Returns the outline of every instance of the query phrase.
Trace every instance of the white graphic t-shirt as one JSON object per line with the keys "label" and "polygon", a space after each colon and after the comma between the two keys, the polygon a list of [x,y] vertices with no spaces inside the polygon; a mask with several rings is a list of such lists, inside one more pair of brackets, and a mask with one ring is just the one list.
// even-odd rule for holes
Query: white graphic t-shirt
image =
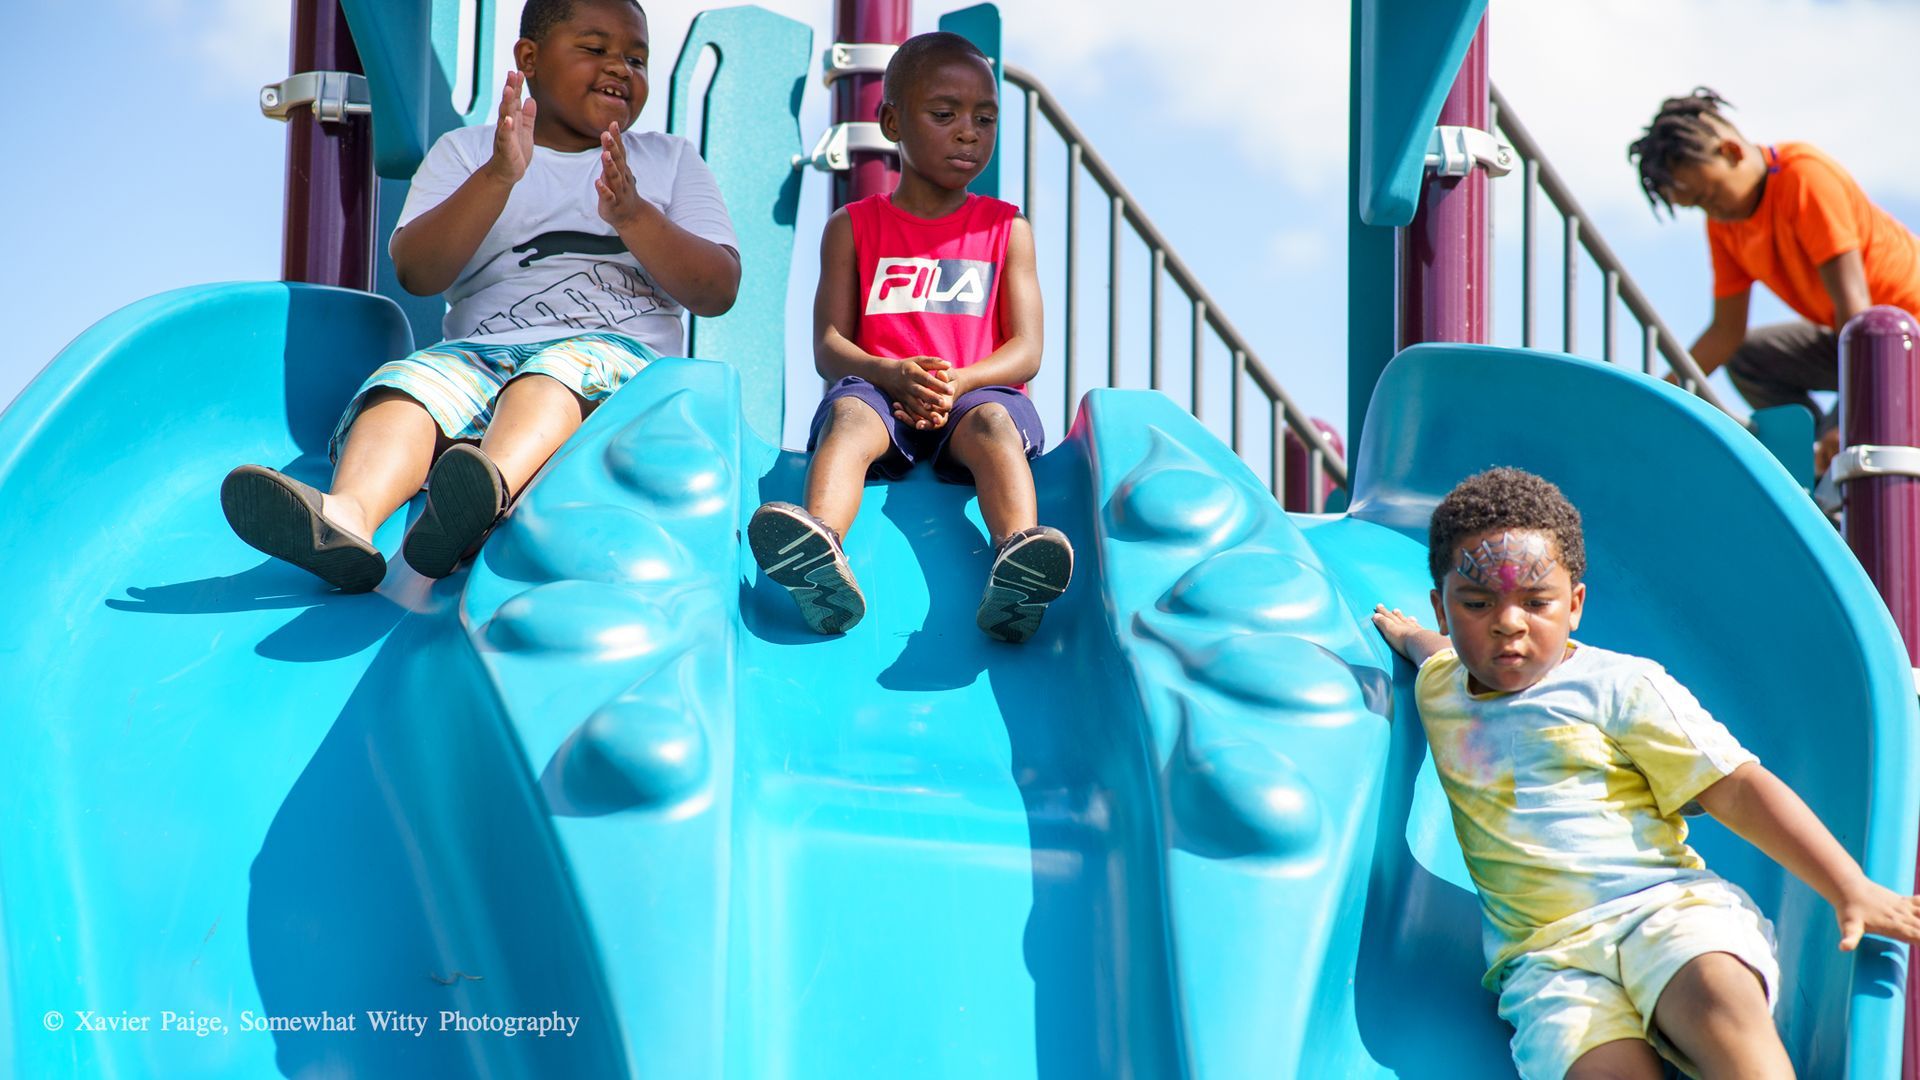
{"label": "white graphic t-shirt", "polygon": [[1465,666],[1451,648],[1432,656],[1418,672],[1414,693],[1439,780],[1450,800],[1455,831],[1481,898],[1489,989],[1507,962],[1639,903],[1634,895],[1659,885],[1715,878],[1689,844],[1681,810],[1702,791],[1754,757],[1656,662],[1581,644],[1537,684],[1516,693],[1471,693]]}
{"label": "white graphic t-shirt", "polygon": [[[683,352],[682,306],[664,292],[599,214],[594,181],[601,175],[600,148],[568,154],[537,145],[526,175],[514,186],[503,212],[445,296],[450,306],[442,325],[446,339],[519,345],[606,330],[634,337],[666,356]],[[737,241],[713,176],[689,140],[665,133],[627,131],[623,138],[637,191],[682,228],[709,241],[737,249]],[[401,228],[442,202],[491,158],[495,129],[492,124],[454,129],[438,138],[417,171],[397,223]]]}

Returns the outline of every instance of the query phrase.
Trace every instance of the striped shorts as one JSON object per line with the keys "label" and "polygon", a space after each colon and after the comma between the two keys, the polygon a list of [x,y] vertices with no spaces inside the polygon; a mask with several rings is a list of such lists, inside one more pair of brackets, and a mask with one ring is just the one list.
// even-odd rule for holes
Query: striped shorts
{"label": "striped shorts", "polygon": [[470,341],[446,341],[382,365],[362,384],[336,426],[329,447],[330,458],[338,460],[339,451],[369,392],[379,388],[393,388],[420,402],[449,439],[478,440],[492,421],[494,400],[508,381],[525,374],[541,374],[555,379],[589,402],[601,402],[658,356],[654,349],[628,336],[611,333],[591,333],[557,340],[509,345]]}

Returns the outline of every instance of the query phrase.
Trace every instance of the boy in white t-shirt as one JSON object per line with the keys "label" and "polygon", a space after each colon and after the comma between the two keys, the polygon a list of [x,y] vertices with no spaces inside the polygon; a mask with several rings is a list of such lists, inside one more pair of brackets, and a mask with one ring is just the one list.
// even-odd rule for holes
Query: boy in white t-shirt
{"label": "boy in white t-shirt", "polygon": [[528,0],[496,124],[452,130],[436,141],[415,176],[389,248],[400,283],[415,295],[446,293],[445,342],[382,366],[367,380],[343,415],[329,448],[336,465],[331,490],[324,493],[268,468],[248,464],[233,471],[222,486],[222,505],[235,532],[252,547],[305,568],[346,592],[371,591],[384,577],[386,561],[369,540],[383,521],[425,484],[428,504],[403,541],[403,556],[423,576],[444,577],[478,548],[525,484],[599,403],[656,356],[682,348],[681,310],[712,317],[731,308],[741,274],[734,233],[711,174],[687,139],[628,131],[648,99],[646,15],[634,0]]}
{"label": "boy in white t-shirt", "polygon": [[1911,942],[1920,939],[1920,902],[1872,882],[1809,809],[1654,662],[1570,641],[1584,608],[1584,544],[1579,515],[1554,484],[1530,473],[1502,467],[1468,478],[1447,495],[1432,514],[1429,539],[1434,611],[1448,640],[1398,611],[1377,606],[1372,620],[1389,643],[1418,667],[1415,696],[1438,776],[1451,804],[1454,827],[1481,899],[1487,988],[1499,994],[1499,1014],[1516,1029],[1511,1047],[1522,1078],[1661,1077],[1662,1055],[1693,1076],[1790,1077],[1793,1071],[1770,1015],[1779,980],[1770,924],[1741,889],[1713,874],[1687,844],[1683,808],[1695,803],[1820,893],[1835,907],[1845,951],[1868,932]]}

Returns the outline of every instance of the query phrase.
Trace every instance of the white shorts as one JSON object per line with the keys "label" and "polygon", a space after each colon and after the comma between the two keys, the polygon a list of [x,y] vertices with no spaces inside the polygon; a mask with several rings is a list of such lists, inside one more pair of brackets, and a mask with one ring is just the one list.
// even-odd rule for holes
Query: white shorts
{"label": "white shorts", "polygon": [[1499,991],[1499,1015],[1516,1029],[1510,1046],[1522,1080],[1560,1080],[1579,1057],[1599,1045],[1622,1039],[1643,1039],[1688,1075],[1697,1075],[1693,1065],[1654,1027],[1654,1007],[1671,978],[1692,959],[1711,952],[1727,952],[1746,964],[1763,982],[1770,1011],[1775,1003],[1779,978],[1772,925],[1742,890],[1726,881],[1694,882],[1645,905],[1581,929],[1549,947],[1522,955],[1508,966]]}

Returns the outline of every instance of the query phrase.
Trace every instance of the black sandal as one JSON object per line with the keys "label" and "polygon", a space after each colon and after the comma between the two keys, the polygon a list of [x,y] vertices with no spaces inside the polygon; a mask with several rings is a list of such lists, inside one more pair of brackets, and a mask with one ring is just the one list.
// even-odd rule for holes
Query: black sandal
{"label": "black sandal", "polygon": [[236,535],[254,549],[309,571],[340,590],[351,593],[362,593],[375,589],[385,577],[386,560],[369,542],[341,528],[323,513],[322,493],[277,471],[257,465],[244,465],[227,474],[221,489],[222,510]]}
{"label": "black sandal", "polygon": [[460,442],[446,450],[432,468],[428,478],[425,510],[404,537],[402,552],[407,563],[421,575],[431,578],[446,578],[465,559],[477,553],[496,524],[504,517],[511,500],[498,467],[476,446]]}

